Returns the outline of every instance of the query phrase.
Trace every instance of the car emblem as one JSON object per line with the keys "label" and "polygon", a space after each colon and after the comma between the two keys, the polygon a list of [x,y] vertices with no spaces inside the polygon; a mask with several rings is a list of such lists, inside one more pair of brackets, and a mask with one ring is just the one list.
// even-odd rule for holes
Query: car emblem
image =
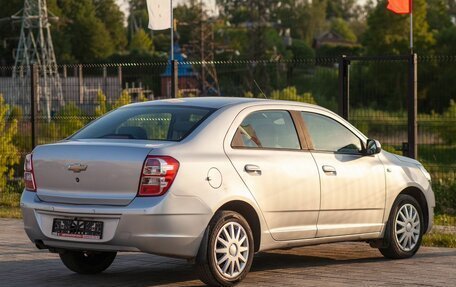
{"label": "car emblem", "polygon": [[69,164],[67,168],[69,171],[73,171],[75,173],[79,173],[83,171],[86,171],[88,167],[89,166],[78,163],[74,163],[76,164]]}

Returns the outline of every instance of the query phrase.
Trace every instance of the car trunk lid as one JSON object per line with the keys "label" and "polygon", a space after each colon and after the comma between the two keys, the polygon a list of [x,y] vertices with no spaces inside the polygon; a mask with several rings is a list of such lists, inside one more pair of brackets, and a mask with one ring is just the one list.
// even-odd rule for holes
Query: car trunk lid
{"label": "car trunk lid", "polygon": [[124,206],[129,204],[137,195],[142,166],[148,154],[154,149],[173,144],[172,142],[131,141],[125,140],[108,140],[87,140],[67,141],[37,147],[33,153],[33,164],[38,196],[42,201],[71,204],[118,205]]}

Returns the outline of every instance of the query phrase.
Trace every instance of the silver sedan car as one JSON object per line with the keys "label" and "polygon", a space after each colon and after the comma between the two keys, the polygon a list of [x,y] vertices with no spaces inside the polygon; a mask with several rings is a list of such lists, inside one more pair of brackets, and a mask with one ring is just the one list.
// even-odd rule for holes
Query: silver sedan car
{"label": "silver sedan car", "polygon": [[232,98],[195,98],[156,101],[125,106],[102,117],[61,142],[39,146],[25,159],[25,188],[21,201],[25,230],[37,247],[59,253],[61,260],[72,271],[84,274],[100,273],[109,267],[119,251],[138,251],[185,259],[194,264],[202,281],[214,286],[232,286],[241,281],[247,274],[252,264],[254,253],[267,250],[345,241],[366,241],[388,258],[399,259],[413,256],[420,247],[423,234],[431,230],[435,203],[430,175],[418,161],[382,151],[379,141],[369,139],[339,116],[321,107],[293,102]]}

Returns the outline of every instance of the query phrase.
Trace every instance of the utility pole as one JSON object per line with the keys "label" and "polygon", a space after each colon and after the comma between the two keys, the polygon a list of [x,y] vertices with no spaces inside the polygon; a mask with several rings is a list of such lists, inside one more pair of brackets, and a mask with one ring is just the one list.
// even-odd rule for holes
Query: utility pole
{"label": "utility pole", "polygon": [[[21,101],[21,97],[33,94],[29,92],[30,86],[25,83],[24,78],[31,78],[31,65],[35,65],[38,72],[37,84],[38,86],[36,98],[36,105],[39,112],[44,107],[44,114],[48,120],[50,120],[52,107],[54,101],[58,102],[60,106],[64,105],[63,93],[54,51],[50,29],[50,21],[59,19],[47,10],[47,5],[46,0],[24,0],[24,8],[10,18],[13,20],[21,22],[21,29],[19,42],[15,56],[15,65],[13,71],[13,79],[17,86],[17,92],[16,101]],[[44,104],[40,103],[42,98],[44,98]]]}
{"label": "utility pole", "polygon": [[220,96],[220,92],[216,69],[214,63],[214,41],[215,43],[214,34],[214,25],[213,20],[208,17],[204,10],[203,4],[201,4],[201,8],[200,37],[201,38],[200,43],[201,70],[202,94],[204,96]]}
{"label": "utility pole", "polygon": [[216,68],[214,63],[215,53],[214,24],[214,20],[206,12],[203,2],[200,0],[198,4],[195,2],[191,2],[200,11],[200,16],[198,20],[190,23],[185,23],[181,22],[180,25],[195,27],[198,27],[193,35],[197,39],[190,42],[185,48],[189,54],[190,58],[194,61],[200,61],[200,72],[198,76],[201,84],[201,96],[221,96]]}

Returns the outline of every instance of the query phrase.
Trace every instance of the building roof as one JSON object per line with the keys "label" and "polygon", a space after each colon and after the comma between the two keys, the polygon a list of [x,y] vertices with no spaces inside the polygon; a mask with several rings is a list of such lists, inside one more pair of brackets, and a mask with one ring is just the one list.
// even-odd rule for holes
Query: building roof
{"label": "building roof", "polygon": [[325,45],[334,46],[356,46],[356,43],[353,42],[346,39],[335,31],[328,31],[323,33],[314,39],[314,48],[318,48]]}
{"label": "building roof", "polygon": [[[198,74],[190,63],[186,61],[179,44],[176,41],[174,44],[174,58],[178,63],[178,76],[181,77],[196,77]],[[168,60],[169,60],[164,73],[160,76],[165,77],[171,77],[171,56],[169,56]]]}

